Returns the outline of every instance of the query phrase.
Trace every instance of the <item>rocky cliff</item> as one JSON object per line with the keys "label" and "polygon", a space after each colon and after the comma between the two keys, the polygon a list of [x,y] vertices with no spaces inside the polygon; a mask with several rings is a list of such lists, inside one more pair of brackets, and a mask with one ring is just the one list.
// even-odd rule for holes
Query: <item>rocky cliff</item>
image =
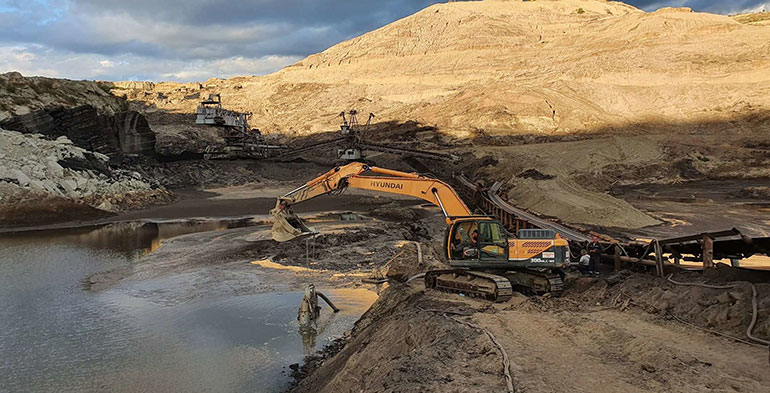
{"label": "rocky cliff", "polygon": [[727,16],[667,8],[648,13],[619,2],[594,0],[453,2],[433,5],[413,15],[334,46],[271,75],[191,83],[119,84],[115,91],[158,111],[192,113],[200,98],[210,92],[220,92],[227,107],[254,112],[253,125],[270,133],[303,134],[336,128],[339,111],[351,108],[378,114],[377,121],[412,120],[437,127],[442,133],[460,137],[471,136],[481,130],[490,135],[524,134],[689,132],[693,131],[738,132],[748,129],[767,129],[770,121],[770,27],[741,23]]}
{"label": "rocky cliff", "polygon": [[82,105],[74,107],[49,107],[0,121],[0,127],[10,130],[34,134],[41,134],[54,139],[60,136],[66,136],[79,147],[101,153],[118,159],[125,155],[153,155],[156,137],[144,116],[134,111],[124,111],[109,115],[99,114],[96,107],[89,105]]}
{"label": "rocky cliff", "polygon": [[[0,128],[34,134],[41,134],[53,139],[62,136],[66,136],[79,147],[104,154],[114,158],[120,158],[125,155],[151,155],[155,153],[155,134],[142,114],[130,110],[126,99],[110,93],[116,87],[110,82],[77,81],[40,77],[25,77],[16,72],[0,74]],[[152,88],[154,84],[138,82],[126,86]]]}

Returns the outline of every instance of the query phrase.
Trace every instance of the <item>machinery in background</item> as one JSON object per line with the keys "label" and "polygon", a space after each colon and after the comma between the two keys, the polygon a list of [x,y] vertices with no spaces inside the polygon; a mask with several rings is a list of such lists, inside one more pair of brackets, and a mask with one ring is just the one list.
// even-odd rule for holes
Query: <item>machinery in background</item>
{"label": "machinery in background", "polygon": [[238,112],[222,108],[221,94],[209,94],[208,98],[200,102],[196,109],[196,124],[223,127],[225,144],[224,149],[217,147],[210,147],[203,156],[208,159],[219,158],[268,158],[272,151],[277,151],[283,147],[266,144],[260,130],[255,128],[251,128],[248,123],[252,116],[252,112]]}
{"label": "machinery in background", "polygon": [[457,162],[460,158],[453,154],[443,153],[407,148],[392,144],[385,145],[366,141],[364,135],[369,128],[375,115],[370,113],[365,126],[360,126],[357,119],[358,112],[354,109],[347,112],[347,118],[344,111],[339,114],[343,121],[340,127],[340,137],[284,151],[277,158],[290,158],[320,148],[337,146],[336,155],[341,164],[354,161],[359,161],[367,159],[363,151],[373,151],[394,154],[403,156],[451,162]]}
{"label": "machinery in background", "polygon": [[425,278],[426,287],[481,297],[500,302],[508,300],[512,296],[514,285],[540,293],[563,290],[563,282],[555,270],[568,264],[568,242],[551,230],[531,229],[521,229],[515,238],[509,235],[502,223],[492,216],[474,215],[451,186],[439,180],[421,175],[374,167],[360,162],[353,162],[331,170],[278,198],[276,206],[270,213],[274,217],[273,240],[286,241],[301,236],[317,233],[292,212],[291,206],[325,194],[337,195],[349,187],[410,196],[425,200],[439,207],[444,215],[447,224],[442,252],[452,268],[426,272]]}
{"label": "machinery in background", "polygon": [[459,160],[457,155],[401,147],[391,144],[385,145],[365,141],[363,136],[375,115],[370,113],[364,126],[359,125],[357,117],[358,113],[355,109],[339,113],[342,120],[339,137],[333,139],[295,148],[287,146],[273,145],[266,143],[259,129],[250,129],[249,122],[253,113],[247,112],[237,112],[223,108],[220,94],[210,94],[206,100],[200,102],[196,111],[196,124],[223,127],[225,146],[210,145],[204,153],[204,159],[258,158],[274,158],[284,159],[294,157],[319,148],[336,146],[336,155],[341,164],[366,159],[364,151],[374,151],[432,160],[455,162]]}
{"label": "machinery in background", "polygon": [[[344,123],[340,126],[341,133],[343,137],[347,137],[346,143],[343,143],[341,147],[337,149],[337,159],[348,162],[362,160],[364,157],[360,148],[362,140],[362,131],[360,128],[357,118],[358,113],[354,108],[348,112],[350,118],[349,122],[346,117],[346,113],[343,111],[339,114]],[[364,130],[369,128],[371,121],[375,116],[373,113],[369,113],[369,116],[365,125],[364,126]]]}

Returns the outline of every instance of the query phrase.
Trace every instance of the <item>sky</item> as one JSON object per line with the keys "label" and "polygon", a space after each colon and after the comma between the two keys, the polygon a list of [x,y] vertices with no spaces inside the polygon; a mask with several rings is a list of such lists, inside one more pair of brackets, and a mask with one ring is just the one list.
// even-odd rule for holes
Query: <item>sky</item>
{"label": "sky", "polygon": [[[437,1],[433,0],[0,0],[0,72],[18,71],[27,76],[38,75],[61,78],[99,80],[201,81],[214,77],[224,78],[239,75],[264,75],[296,62],[308,55],[321,51],[339,42],[378,28],[415,12]],[[629,0],[625,2],[649,11],[666,6],[687,6],[699,11],[729,14],[750,10],[770,9],[770,0]]]}

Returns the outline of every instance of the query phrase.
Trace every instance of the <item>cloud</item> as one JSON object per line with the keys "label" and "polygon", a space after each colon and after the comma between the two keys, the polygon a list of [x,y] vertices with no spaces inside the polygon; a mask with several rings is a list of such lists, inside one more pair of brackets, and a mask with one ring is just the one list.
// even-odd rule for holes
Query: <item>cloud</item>
{"label": "cloud", "polygon": [[83,54],[57,51],[42,46],[20,47],[0,46],[0,70],[7,71],[14,70],[26,75],[40,75],[73,79],[124,80],[158,80],[201,81],[216,77],[224,78],[241,75],[259,75],[269,73],[298,61],[302,57],[290,56],[267,56],[252,58],[239,56],[216,59],[203,59],[195,60],[169,59],[130,55],[118,55],[108,58],[98,54]]}
{"label": "cloud", "polygon": [[265,74],[281,68],[285,66],[296,62],[302,58],[298,57],[284,56],[266,56],[258,59],[241,57],[235,57],[210,61],[199,61],[189,65],[184,66],[181,70],[165,73],[162,75],[164,79],[179,80],[192,80],[201,81],[216,77],[223,78],[239,75],[258,74]]}
{"label": "cloud", "polygon": [[753,6],[740,10],[740,13],[747,13],[766,12],[770,12],[770,1],[764,3]]}

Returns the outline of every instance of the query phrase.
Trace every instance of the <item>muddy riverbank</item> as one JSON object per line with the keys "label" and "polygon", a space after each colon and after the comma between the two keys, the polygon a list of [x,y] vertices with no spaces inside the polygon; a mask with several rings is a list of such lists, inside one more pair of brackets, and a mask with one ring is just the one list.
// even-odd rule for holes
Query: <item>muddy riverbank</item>
{"label": "muddy riverbank", "polygon": [[[264,198],[274,199],[280,191],[285,192],[296,187],[298,179],[310,179],[329,168],[310,162],[296,162],[286,163],[249,160],[219,161],[191,160],[163,162],[148,158],[143,158],[137,162],[108,167],[102,163],[97,168],[89,163],[76,163],[78,168],[101,182],[85,182],[90,188],[79,193],[67,194],[8,186],[8,181],[20,182],[14,179],[0,178],[0,231],[22,230],[27,228],[56,226],[61,227],[80,225],[97,221],[119,221],[142,219],[181,218],[215,216],[254,215],[263,213],[249,208],[249,202],[227,202],[223,201]],[[109,184],[123,178],[118,175],[129,178],[125,182],[140,184],[143,188],[139,190],[126,190]],[[250,194],[230,198],[231,192],[245,192],[245,188]],[[68,187],[73,183],[68,177],[60,181]],[[263,208],[266,203],[259,203],[253,208]]]}
{"label": "muddy riverbank", "polygon": [[[650,276],[622,272],[605,278],[582,278],[570,274],[565,294],[555,297],[527,297],[520,295],[505,303],[495,304],[450,294],[424,290],[418,282],[408,285],[391,285],[356,324],[351,336],[339,352],[321,362],[308,363],[305,377],[291,392],[327,392],[350,391],[382,392],[405,391],[437,392],[454,391],[472,392],[507,391],[504,361],[509,361],[508,371],[514,391],[549,392],[657,392],[728,391],[763,392],[770,388],[768,349],[710,334],[692,327],[697,326],[740,336],[748,323],[745,283],[739,283],[735,299],[723,302],[719,299],[729,295],[724,291],[678,287]],[[770,338],[770,286],[759,285],[761,326],[754,333],[759,337]],[[677,279],[703,281],[700,277],[677,277]],[[576,374],[575,364],[590,372]]]}

